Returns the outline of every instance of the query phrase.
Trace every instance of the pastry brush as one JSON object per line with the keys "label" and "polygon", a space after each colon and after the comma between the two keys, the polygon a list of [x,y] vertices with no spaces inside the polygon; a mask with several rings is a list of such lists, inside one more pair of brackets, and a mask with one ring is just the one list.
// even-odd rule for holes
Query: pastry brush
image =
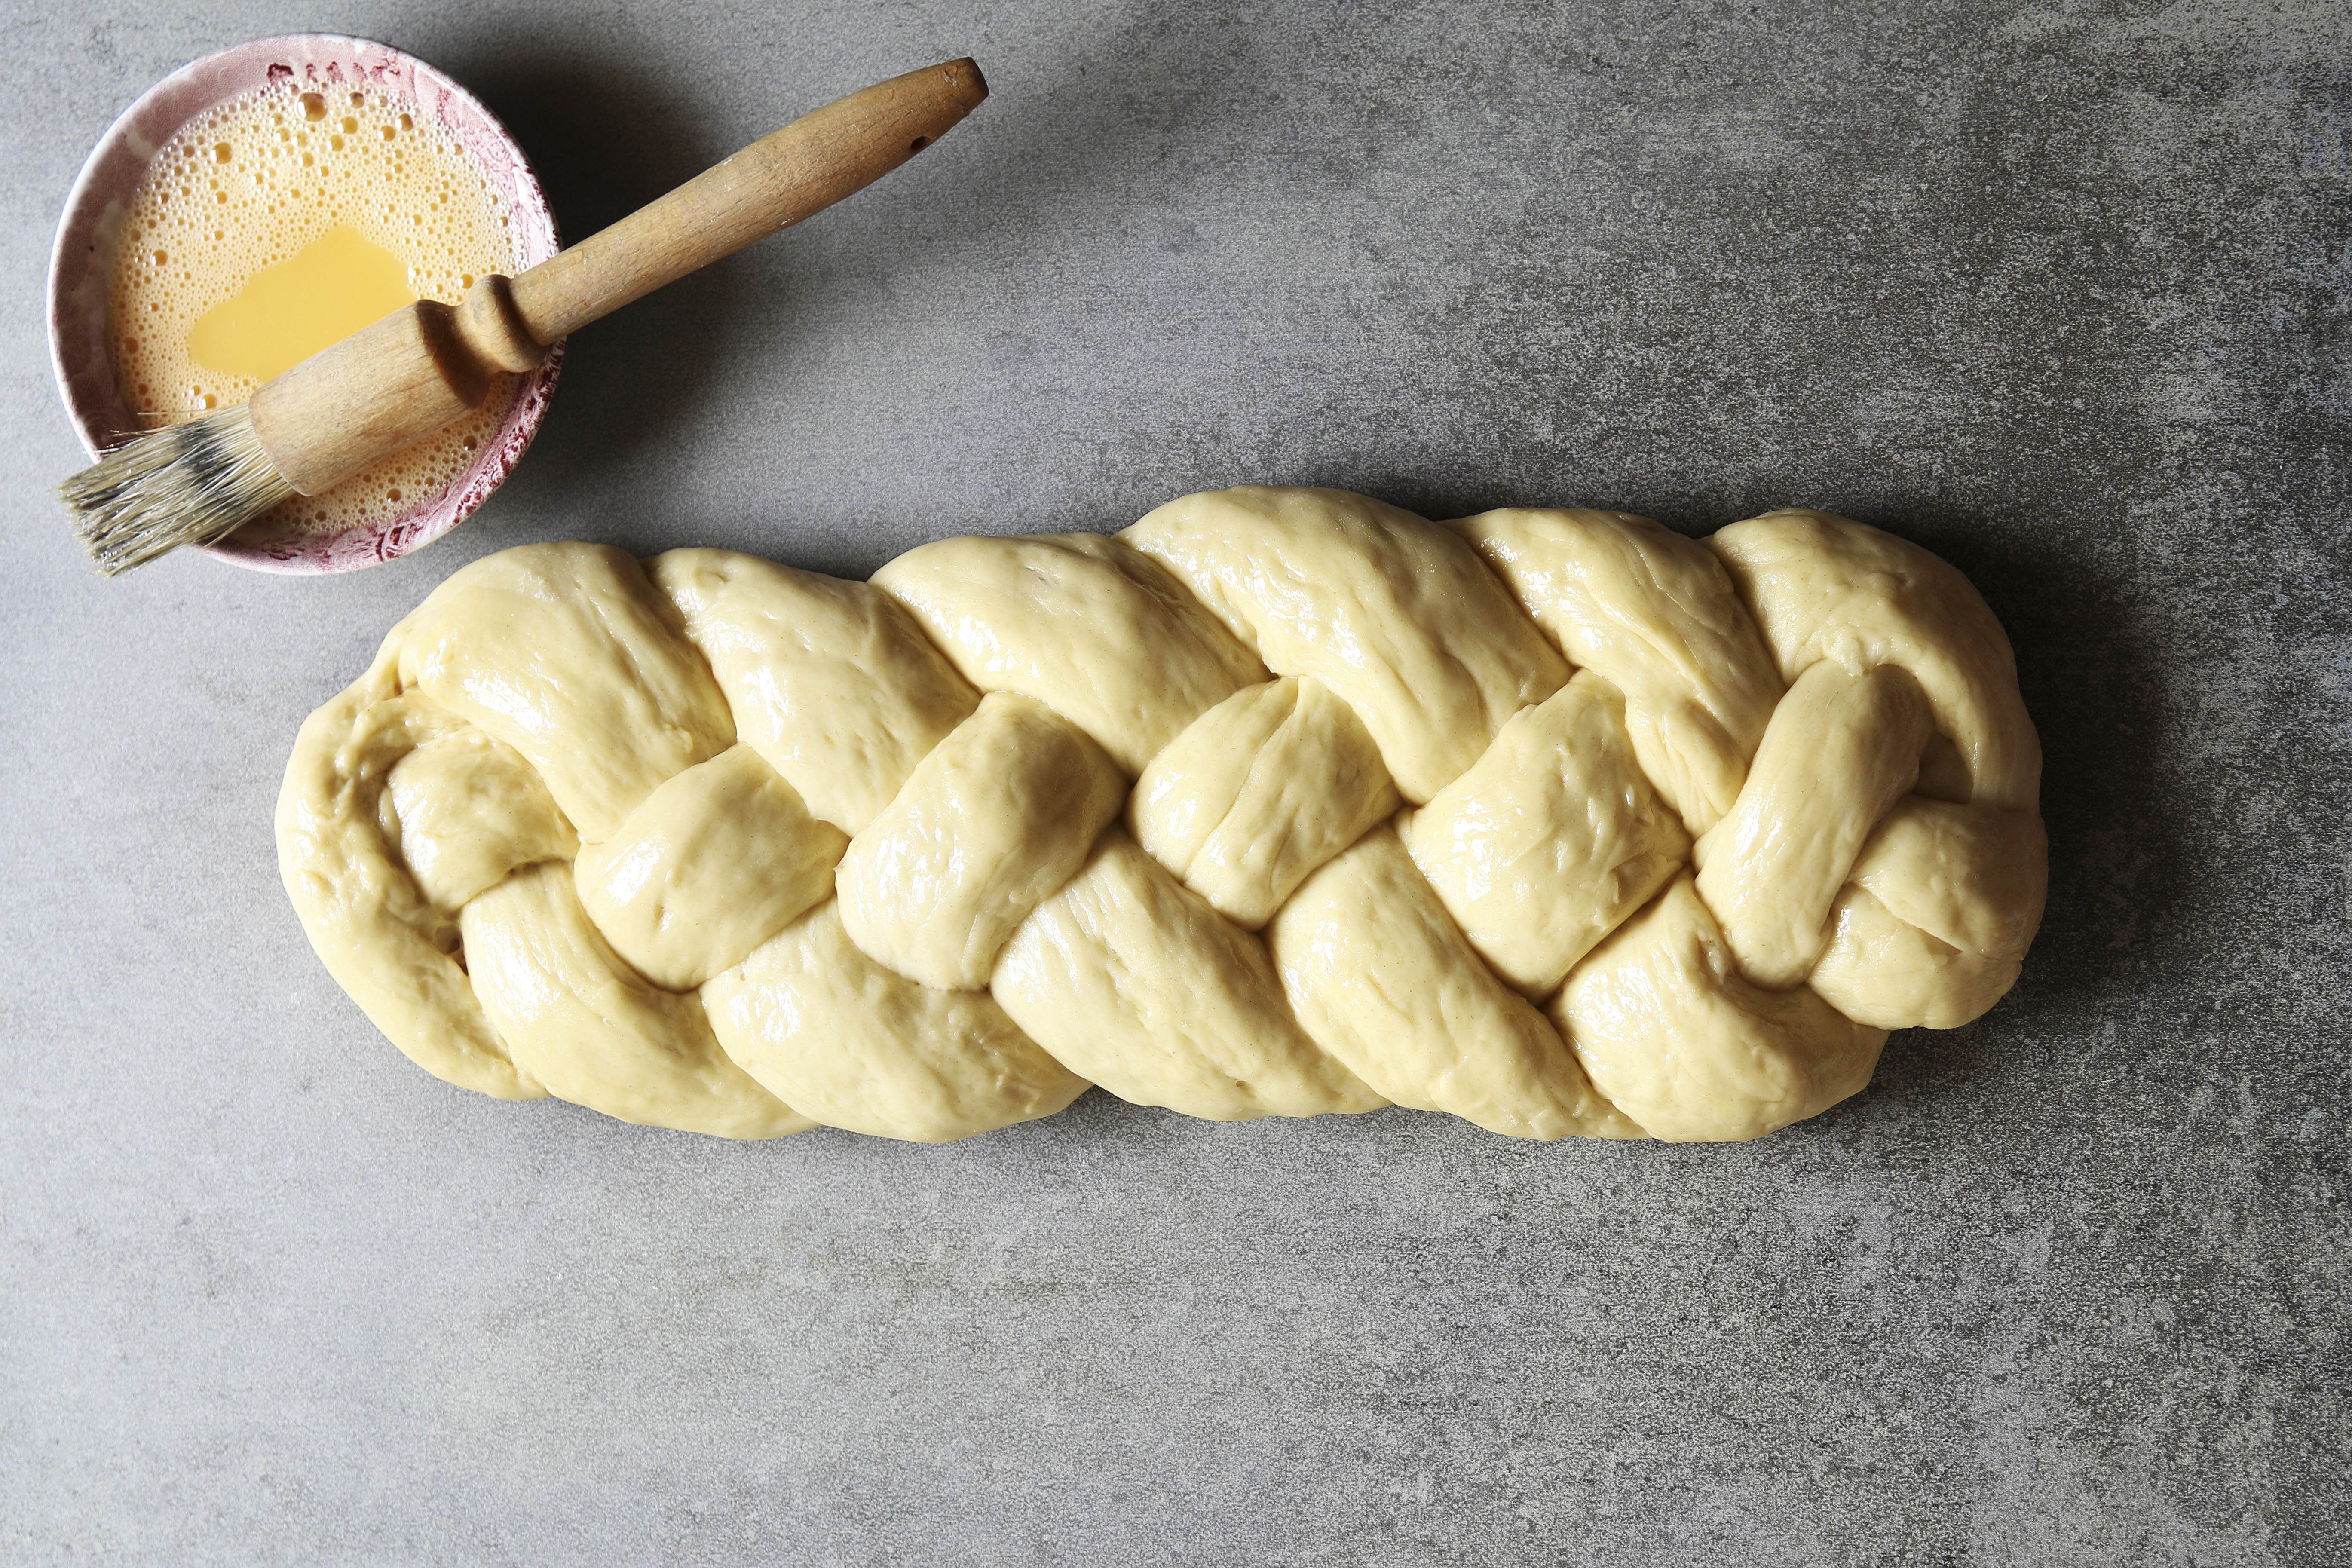
{"label": "pastry brush", "polygon": [[905,74],[864,89],[793,121],[633,215],[515,277],[482,277],[455,306],[424,300],[397,310],[269,380],[245,404],[131,438],[59,487],[78,535],[101,571],[112,576],[181,545],[213,542],[291,495],[315,495],[438,430],[481,405],[495,374],[530,370],[570,331],[846,196],[910,159],[978,105],[989,89],[975,62],[965,58]]}

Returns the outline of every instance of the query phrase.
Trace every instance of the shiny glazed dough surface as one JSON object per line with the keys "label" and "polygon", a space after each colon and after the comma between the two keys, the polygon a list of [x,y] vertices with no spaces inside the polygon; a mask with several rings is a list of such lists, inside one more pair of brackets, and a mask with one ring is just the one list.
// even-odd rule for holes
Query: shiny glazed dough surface
{"label": "shiny glazed dough surface", "polygon": [[1415,1106],[1517,1138],[1751,1139],[1816,1113],[1866,1085],[1888,1030],[1968,1023],[2013,983],[2040,917],[2046,877],[2036,742],[2003,633],[1966,579],[1927,552],[1851,519],[1786,510],[1692,541],[1629,513],[1515,508],[1440,524],[1343,491],[1251,486],[1177,500],[1116,535],[960,538],[921,547],[856,584],[719,550],[677,550],[646,563],[593,543],[522,545],[462,568],[393,629],[368,671],[303,724],[277,807],[281,877],[326,966],[394,1044],[439,1078],[504,1099],[557,1096],[625,1120],[743,1139],[825,1125],[925,1142],[958,1139],[1058,1111],[1088,1087],[1215,1121]]}

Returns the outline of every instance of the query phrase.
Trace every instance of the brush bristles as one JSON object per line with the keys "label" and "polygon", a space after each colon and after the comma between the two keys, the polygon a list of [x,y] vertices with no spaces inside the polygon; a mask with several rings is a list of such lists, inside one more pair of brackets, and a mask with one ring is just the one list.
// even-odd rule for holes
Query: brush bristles
{"label": "brush bristles", "polygon": [[59,492],[70,510],[76,533],[100,571],[110,576],[144,563],[181,545],[211,543],[296,492],[278,474],[260,445],[247,406],[239,405],[136,437],[60,485]]}

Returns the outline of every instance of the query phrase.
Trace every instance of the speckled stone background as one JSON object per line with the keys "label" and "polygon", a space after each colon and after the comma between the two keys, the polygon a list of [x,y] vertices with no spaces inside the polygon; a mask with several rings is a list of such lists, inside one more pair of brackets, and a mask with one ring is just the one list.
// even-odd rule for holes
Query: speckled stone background
{"label": "speckled stone background", "polygon": [[[2349,6],[2323,0],[2074,4],[5,4],[0,427],[9,529],[0,764],[0,1559],[14,1563],[2340,1564],[2352,1558],[2347,1420],[2347,807],[2352,724]],[[1521,1146],[1422,1113],[1215,1127],[1091,1096],[1062,1118],[935,1150],[824,1132],[740,1147],[448,1089],[385,1046],[315,963],[276,882],[268,816],[298,721],[359,671],[387,626],[465,560],[530,539],[728,544],[847,574],[947,532],[1114,527],[1178,492],[1253,479],[1346,484],[1440,515],[1507,502],[1626,506],[1696,532],[1788,501],[1837,508],[1916,537],[1969,572],[2009,628],[2046,751],[2053,896],[2021,984],[1974,1027],[1896,1036],[1874,1088],[1823,1118],[1749,1147]],[[89,144],[150,81],[221,43],[304,26],[386,38],[473,84],[539,159],[566,231],[582,236],[816,101],[932,58],[974,53],[997,95],[940,147],[852,204],[579,336],[539,447],[470,525],[415,558],[337,580],[276,580],[189,557],[106,584],[80,566],[47,489],[79,460],[48,379],[38,284],[57,210]]]}

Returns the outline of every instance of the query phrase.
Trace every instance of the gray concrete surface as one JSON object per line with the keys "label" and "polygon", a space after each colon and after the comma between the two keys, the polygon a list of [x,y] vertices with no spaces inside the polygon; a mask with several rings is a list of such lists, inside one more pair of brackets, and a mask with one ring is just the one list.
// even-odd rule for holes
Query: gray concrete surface
{"label": "gray concrete surface", "polygon": [[[1965,4],[901,4],[5,5],[0,424],[10,536],[0,738],[0,1560],[26,1563],[2339,1564],[2352,1558],[2347,1427],[2347,759],[2352,757],[2347,9],[2325,0]],[[937,1151],[822,1133],[744,1148],[470,1097],[431,1081],[380,1041],[315,963],[275,882],[268,816],[296,723],[359,669],[385,627],[463,561],[526,539],[726,543],[849,574],[941,533],[1115,526],[1182,490],[1253,479],[1341,483],[1440,514],[1511,501],[1623,505],[1697,532],[1784,501],[1832,506],[1915,536],[1971,573],[2011,630],[2047,752],[2053,898],[2021,986],[1972,1028],[1897,1036],[1874,1089],[1754,1147],[1520,1146],[1423,1114],[1214,1127],[1091,1097],[1065,1117]],[[580,336],[539,448],[473,523],[415,558],[340,580],[281,581],[184,558],[110,584],[83,572],[46,491],[78,458],[47,380],[38,290],[50,225],[88,144],[149,81],[221,42],[303,26],[385,37],[473,83],[541,160],[567,230],[582,235],[805,106],[933,57],[977,54],[997,94],[963,131],[870,195]]]}

